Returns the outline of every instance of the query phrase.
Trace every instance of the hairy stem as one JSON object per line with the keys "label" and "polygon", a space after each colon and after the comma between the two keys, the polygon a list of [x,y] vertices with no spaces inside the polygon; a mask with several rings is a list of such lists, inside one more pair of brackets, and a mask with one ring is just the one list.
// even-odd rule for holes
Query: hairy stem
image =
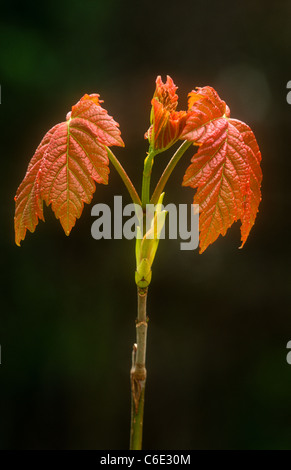
{"label": "hairy stem", "polygon": [[148,288],[138,288],[138,313],[136,323],[136,342],[133,347],[132,358],[132,367],[130,372],[131,390],[131,416],[130,439],[130,450],[142,450],[143,419],[144,409],[144,400],[146,380],[146,366],[145,368],[146,354],[147,326],[146,304]]}
{"label": "hairy stem", "polygon": [[169,162],[162,175],[155,189],[151,199],[150,203],[155,205],[158,201],[161,194],[172,172],[179,161],[185,152],[193,143],[194,142],[184,141],[180,147],[177,150]]}
{"label": "hairy stem", "polygon": [[141,207],[141,201],[139,196],[134,186],[129,177],[117,158],[113,153],[108,147],[106,147],[109,159],[119,174],[127,189],[129,193],[134,204],[140,205]]}

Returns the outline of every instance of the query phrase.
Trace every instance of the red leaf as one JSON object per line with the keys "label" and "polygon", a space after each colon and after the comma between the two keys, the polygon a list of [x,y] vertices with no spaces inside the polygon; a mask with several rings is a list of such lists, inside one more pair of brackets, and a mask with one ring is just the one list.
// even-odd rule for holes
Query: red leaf
{"label": "red leaf", "polygon": [[158,102],[156,98],[152,99],[152,106],[154,117],[154,123],[146,135],[148,137],[152,140],[154,144],[154,148],[157,150],[164,150],[171,146],[178,140],[185,125],[187,116],[186,112],[182,111],[178,112],[177,111],[169,112],[163,107],[162,103]]}
{"label": "red leaf", "polygon": [[178,140],[186,124],[187,114],[185,111],[176,111],[178,100],[178,96],[176,93],[177,88],[172,79],[168,75],[166,83],[162,82],[161,76],[158,76],[156,80],[156,88],[153,98],[151,102],[152,106],[151,115],[151,126],[145,134],[145,138],[148,138],[154,149],[159,151],[167,149]]}
{"label": "red leaf", "polygon": [[254,223],[261,198],[260,190],[262,175],[260,166],[261,156],[254,134],[247,125],[239,121],[229,118],[229,109],[212,88],[205,87],[190,94],[189,105],[189,117],[181,138],[192,141],[199,146],[198,152],[191,158],[191,164],[186,171],[183,181],[183,186],[190,186],[197,189],[193,202],[200,205],[200,249],[201,253],[222,234],[223,236],[234,221],[240,219],[242,223],[241,230],[242,248]]}
{"label": "red leaf", "polygon": [[24,179],[18,189],[15,198],[16,206],[14,222],[15,228],[15,240],[17,245],[25,238],[26,230],[27,229],[34,233],[35,228],[38,223],[38,219],[44,220],[43,213],[43,202],[40,195],[40,182],[41,168],[44,155],[55,129],[58,126],[54,126],[45,136],[38,147],[30,162]]}
{"label": "red leaf", "polygon": [[95,182],[107,184],[109,171],[106,146],[116,145],[123,146],[118,125],[100,105],[99,95],[86,95],[72,108],[72,112],[68,113],[66,122],[58,124],[47,133],[38,148],[29,165],[24,179],[18,189],[15,198],[16,203],[15,220],[15,240],[18,245],[25,237],[27,228],[33,233],[40,217],[44,221],[42,208],[44,199],[47,205],[51,204],[56,217],[60,220],[66,234],[68,235],[75,224],[76,218],[79,218],[82,212],[84,203],[90,203],[95,189]]}

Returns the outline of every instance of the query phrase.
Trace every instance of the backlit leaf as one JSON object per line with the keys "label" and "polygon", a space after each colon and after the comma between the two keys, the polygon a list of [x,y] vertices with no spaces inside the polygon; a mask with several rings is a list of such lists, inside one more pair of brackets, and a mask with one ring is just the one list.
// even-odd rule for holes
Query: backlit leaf
{"label": "backlit leaf", "polygon": [[123,146],[118,125],[100,104],[99,95],[93,95],[86,95],[73,107],[65,122],[56,125],[47,133],[35,153],[29,165],[24,179],[18,189],[15,198],[16,203],[15,220],[15,240],[18,245],[25,237],[27,229],[34,233],[39,218],[43,220],[43,200],[47,205],[51,204],[55,215],[60,221],[67,236],[82,212],[84,203],[90,203],[96,188],[94,182],[107,184],[109,171],[106,147],[113,145]]}
{"label": "backlit leaf", "polygon": [[24,179],[18,189],[15,198],[16,205],[14,222],[15,230],[15,240],[18,246],[20,245],[20,241],[24,239],[26,234],[27,229],[34,233],[35,228],[38,223],[38,219],[44,220],[43,211],[43,201],[40,195],[40,182],[41,168],[44,155],[55,129],[53,127],[45,136],[38,147],[30,162]]}
{"label": "backlit leaf", "polygon": [[194,197],[194,203],[200,205],[200,250],[201,254],[220,235],[225,235],[227,230],[234,221],[241,220],[241,238],[243,246],[254,223],[261,198],[260,190],[262,175],[260,166],[261,156],[254,134],[246,124],[230,118],[230,113],[227,106],[211,87],[203,87],[189,94],[189,117],[181,137],[199,146],[198,151],[191,159],[191,163],[184,176],[183,185],[198,189]]}

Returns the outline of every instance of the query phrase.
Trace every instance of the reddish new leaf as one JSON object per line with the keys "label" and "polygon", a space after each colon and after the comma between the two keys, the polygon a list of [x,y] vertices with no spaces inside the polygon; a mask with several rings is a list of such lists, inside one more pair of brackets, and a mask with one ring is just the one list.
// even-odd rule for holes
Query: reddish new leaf
{"label": "reddish new leaf", "polygon": [[183,181],[183,186],[190,186],[197,189],[193,202],[200,205],[200,249],[201,253],[221,235],[225,235],[227,230],[233,222],[240,219],[242,223],[241,230],[241,238],[243,246],[254,223],[261,198],[260,190],[262,175],[260,166],[261,156],[254,134],[247,125],[239,121],[229,118],[230,112],[225,103],[211,87],[205,87],[189,94],[189,117],[181,138],[192,141],[199,146],[198,152],[191,158],[191,164],[186,171]]}
{"label": "reddish new leaf", "polygon": [[14,222],[15,230],[15,240],[18,246],[20,245],[20,241],[24,239],[26,234],[27,229],[34,233],[35,228],[38,223],[38,219],[44,220],[43,213],[43,202],[40,195],[40,183],[41,167],[44,155],[48,145],[52,137],[55,127],[47,133],[41,142],[30,162],[24,179],[18,189],[15,198],[16,205]]}
{"label": "reddish new leaf", "polygon": [[186,124],[187,114],[185,111],[176,111],[178,100],[178,96],[176,93],[177,88],[172,79],[168,75],[166,83],[162,82],[161,76],[158,76],[156,80],[156,88],[153,98],[151,102],[152,106],[151,117],[151,125],[144,137],[149,140],[154,149],[159,151],[167,149],[178,140]]}
{"label": "reddish new leaf", "polygon": [[84,203],[90,203],[96,188],[94,182],[107,184],[109,171],[106,146],[115,145],[124,146],[123,142],[120,136],[119,126],[100,104],[99,95],[94,95],[86,95],[73,107],[65,122],[56,125],[47,133],[38,148],[29,165],[24,179],[18,189],[15,198],[16,203],[15,220],[15,240],[18,245],[25,237],[27,228],[33,233],[40,217],[43,221],[43,200],[47,205],[51,204],[55,215],[60,221],[67,236],[75,224],[76,218],[79,218],[82,212]]}

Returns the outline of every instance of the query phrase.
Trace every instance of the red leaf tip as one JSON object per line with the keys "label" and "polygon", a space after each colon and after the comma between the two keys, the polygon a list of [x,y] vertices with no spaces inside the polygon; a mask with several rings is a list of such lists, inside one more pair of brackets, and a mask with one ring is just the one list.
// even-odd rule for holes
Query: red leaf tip
{"label": "red leaf tip", "polygon": [[80,100],[80,101],[89,100],[96,104],[96,105],[100,106],[100,103],[103,103],[104,101],[99,99],[100,97],[100,95],[98,94],[89,94],[91,95],[85,94]]}
{"label": "red leaf tip", "polygon": [[160,76],[158,76],[156,80],[156,87],[155,92],[153,97],[157,99],[163,105],[166,110],[170,111],[175,111],[178,103],[178,95],[175,93],[178,88],[174,83],[171,77],[167,75],[167,80],[164,84]]}
{"label": "red leaf tip", "polygon": [[145,138],[148,138],[152,146],[157,150],[164,150],[174,144],[180,137],[186,123],[186,119],[187,113],[184,111],[177,112],[178,96],[176,93],[177,87],[174,83],[171,77],[167,74],[167,79],[164,84],[160,75],[156,80],[156,88],[151,102],[152,106],[151,117],[151,126],[145,134]]}

